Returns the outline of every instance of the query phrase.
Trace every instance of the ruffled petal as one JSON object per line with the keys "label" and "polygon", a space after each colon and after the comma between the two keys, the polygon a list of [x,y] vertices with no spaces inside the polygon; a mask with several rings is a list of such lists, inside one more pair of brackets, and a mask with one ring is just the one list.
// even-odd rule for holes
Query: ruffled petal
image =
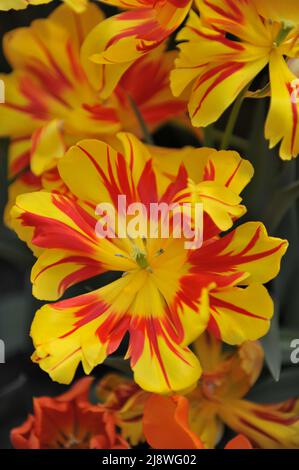
{"label": "ruffled petal", "polygon": [[165,397],[157,395],[151,395],[145,405],[143,421],[143,428],[146,439],[150,446],[155,449],[201,449],[205,447],[196,435],[191,431],[189,421],[189,406],[188,401],[184,396]]}
{"label": "ruffled petal", "polygon": [[60,297],[67,288],[76,283],[96,275],[107,270],[116,270],[125,271],[135,266],[133,262],[124,257],[116,256],[121,250],[108,239],[98,239],[95,231],[96,221],[93,217],[74,201],[65,196],[46,192],[39,192],[19,196],[11,214],[11,224],[18,234],[20,238],[36,248],[44,250],[35,265],[32,272],[33,291],[35,296],[42,299],[55,300]]}
{"label": "ruffled petal", "polygon": [[270,62],[271,103],[269,112],[266,123],[265,132],[265,136],[270,142],[270,149],[281,142],[280,149],[280,155],[283,160],[288,160],[299,155],[299,92],[297,86],[298,79],[290,70],[283,56],[274,51],[271,55]]}
{"label": "ruffled petal", "polygon": [[198,273],[202,272],[226,275],[236,275],[237,279],[242,272],[244,276],[243,280],[239,280],[241,284],[262,283],[266,283],[273,279],[278,273],[280,269],[281,258],[286,252],[288,245],[287,241],[269,236],[263,224],[256,222],[249,222],[240,226],[222,238],[207,244],[190,255],[190,262],[194,264],[193,271]]}
{"label": "ruffled petal", "polygon": [[[117,349],[127,331],[130,335],[129,349],[127,355],[131,360],[135,381],[146,390],[162,393],[186,389],[194,385],[200,376],[201,368],[195,355],[184,345],[185,337],[180,333],[182,312],[173,310],[170,314],[156,287],[148,278],[148,273],[128,274],[117,281],[91,293],[44,307],[36,313],[31,332],[36,350],[32,359],[56,381],[67,383],[71,381],[80,362],[82,362],[85,373],[89,374],[92,369]],[[198,317],[194,328],[204,329],[201,318],[196,310],[192,313]]]}

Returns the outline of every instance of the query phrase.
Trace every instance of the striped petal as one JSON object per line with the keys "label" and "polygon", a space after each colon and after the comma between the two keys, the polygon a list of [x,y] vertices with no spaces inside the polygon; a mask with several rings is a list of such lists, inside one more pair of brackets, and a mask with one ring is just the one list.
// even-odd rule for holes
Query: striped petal
{"label": "striped petal", "polygon": [[[30,158],[31,140],[31,136],[23,136],[25,137],[13,138],[11,139],[8,154],[8,176],[11,178],[23,173],[29,170],[30,166]],[[1,113],[1,106],[0,108],[0,115]]]}
{"label": "striped petal", "polygon": [[189,109],[190,117],[194,126],[201,126],[205,127],[216,121],[238,96],[240,93],[265,66],[267,63],[267,58],[261,58],[261,59],[249,62],[233,60],[226,62],[207,66],[200,77],[195,81],[191,93],[189,104]]}
{"label": "striped petal", "polygon": [[160,153],[159,149],[153,151],[155,158],[154,162],[159,172],[171,178],[175,178],[182,164],[186,168],[188,176],[188,188],[183,190],[181,194],[177,196],[177,201],[183,202],[202,203],[204,211],[208,217],[204,221],[204,237],[207,239],[223,230],[227,230],[232,227],[233,222],[244,214],[246,210],[244,206],[240,204],[241,200],[239,195],[244,188],[249,182],[253,175],[253,167],[249,162],[241,158],[237,152],[223,151],[218,152],[214,149],[206,148],[195,149],[190,147],[182,150],[162,149]]}
{"label": "striped petal", "polygon": [[231,428],[247,437],[253,443],[254,447],[268,449],[280,449],[284,448],[291,449],[297,449],[299,445],[299,405],[298,400],[293,399],[279,404],[271,405],[262,405],[249,402],[244,400],[228,401],[222,406],[219,414],[225,423]]}
{"label": "striped petal", "polygon": [[[151,156],[148,148],[130,133],[120,133],[118,135],[123,152],[118,152],[106,143],[95,140],[82,141],[70,149],[59,163],[59,171],[62,178],[73,194],[82,200],[87,201],[96,205],[101,202],[111,202],[117,208],[119,195],[126,195],[128,205],[139,200],[145,202],[149,197],[152,202],[157,202],[158,198],[155,175],[152,169]],[[82,185],[82,173],[88,180],[90,185]]]}
{"label": "striped petal", "polygon": [[[287,248],[287,242],[279,239],[269,237],[263,225],[258,223],[246,223],[224,237],[208,244],[190,255],[189,260],[193,266],[191,272],[197,273],[199,282],[207,284],[210,280],[210,290],[209,294],[210,312],[209,330],[217,337],[230,344],[240,344],[247,340],[256,340],[267,333],[273,313],[273,303],[267,291],[262,285],[275,277],[280,269],[280,261]],[[235,287],[239,285],[249,285],[246,288]],[[258,297],[259,303],[255,302]]]}
{"label": "striped petal", "polygon": [[[0,116],[5,124],[1,128],[1,135],[19,138],[30,137],[34,131],[49,125],[55,120],[61,122],[61,132],[68,146],[79,140],[81,136],[92,136],[105,135],[120,130],[120,124],[115,110],[110,103],[104,103],[99,100],[96,91],[92,88],[80,62],[80,49],[83,39],[96,24],[103,19],[103,15],[95,5],[90,5],[82,15],[78,15],[71,11],[66,5],[61,5],[49,18],[37,20],[28,27],[19,28],[11,31],[4,36],[4,52],[14,71],[10,74],[2,77],[6,90],[6,100],[0,108]],[[50,145],[49,154],[54,149]]]}
{"label": "striped petal", "polygon": [[21,239],[25,240],[28,244],[43,250],[32,271],[33,292],[35,296],[41,299],[54,300],[60,297],[67,288],[74,284],[108,270],[116,270],[125,271],[135,265],[124,258],[116,257],[116,253],[119,253],[119,248],[107,239],[102,239],[100,244],[95,232],[96,221],[93,217],[74,201],[66,196],[45,192],[20,195],[11,213],[11,223]]}
{"label": "striped petal", "polygon": [[[237,97],[240,93],[265,66],[268,62],[267,43],[269,47],[273,42],[266,29],[256,13],[257,23],[250,17],[251,33],[248,25],[227,11],[228,7],[234,8],[234,5],[223,0],[208,2],[199,0],[199,10],[203,12],[204,20],[192,12],[185,28],[178,34],[178,39],[188,41],[180,44],[180,55],[176,62],[176,69],[172,72],[171,79],[172,89],[175,96],[179,96],[185,88],[189,86],[187,91],[190,96],[189,105],[189,112],[193,126],[206,126],[216,121]],[[236,36],[240,41],[229,39],[226,33]],[[210,17],[208,12],[211,8],[215,15]],[[259,34],[257,24],[259,24],[262,30]],[[243,19],[247,16],[240,11]],[[253,39],[250,35],[255,32]]]}
{"label": "striped petal", "polygon": [[31,150],[31,163],[30,161],[31,170],[35,175],[39,176],[46,171],[55,167],[56,167],[58,159],[64,155],[66,148],[63,136],[62,126],[62,122],[58,120],[51,121],[41,128],[37,129],[32,135]]}
{"label": "striped petal", "polygon": [[[91,77],[92,82],[100,92],[102,98],[107,98],[113,90],[124,73],[130,66],[135,61],[143,55],[148,53],[162,43],[182,22],[190,9],[191,1],[184,1],[180,9],[175,2],[157,3],[154,8],[142,8],[125,12],[107,19],[96,27],[87,38],[82,48],[82,60],[86,70],[90,73],[94,72]],[[89,60],[97,64],[97,69],[89,65]]]}
{"label": "striped petal", "polygon": [[[204,270],[207,273],[214,273],[216,280],[216,274],[218,273],[225,277],[226,273],[228,276],[235,275],[244,286],[253,283],[266,283],[273,279],[279,271],[281,259],[285,252],[288,246],[287,241],[272,237],[269,237],[263,224],[254,222],[249,222],[240,226],[222,238],[208,244],[190,255],[190,261],[193,265],[193,272],[199,273]],[[242,274],[243,279],[238,278]]]}
{"label": "striped petal", "polygon": [[[132,100],[136,105],[149,129],[153,130],[158,126],[173,118],[183,114],[187,109],[187,105],[185,101],[174,97],[171,92],[169,78],[170,71],[172,70],[175,58],[177,54],[173,51],[165,51],[165,47],[162,46],[137,60],[122,77],[115,91],[119,102],[119,110],[120,118],[124,128],[131,131],[136,135],[141,135],[140,125],[136,118],[132,113]],[[141,75],[143,79],[141,84],[140,80]]]}
{"label": "striped petal", "polygon": [[[118,347],[127,331],[130,335],[128,354],[134,373],[135,381],[146,390],[162,393],[188,388],[196,383],[201,371],[198,361],[191,351],[184,346],[185,338],[174,328],[182,328],[181,318],[193,315],[197,321],[193,322],[195,329],[202,330],[206,321],[202,310],[200,318],[197,310],[193,311],[187,306],[185,312],[173,310],[169,313],[158,291],[145,273],[142,275],[130,274],[92,293],[43,307],[36,315],[31,332],[36,349],[33,359],[57,381],[67,383],[71,381],[80,361],[87,374],[109,354],[113,353]],[[202,304],[202,309],[208,310]]]}
{"label": "striped petal", "polygon": [[280,149],[280,155],[283,160],[288,160],[299,155],[299,94],[295,84],[297,78],[290,70],[285,60],[281,55],[274,51],[271,55],[270,62],[271,103],[266,125],[265,132],[266,138],[270,140],[270,149],[281,142]]}
{"label": "striped petal", "polygon": [[201,15],[201,18],[204,24],[212,29],[216,29],[218,31],[228,31],[235,36],[249,43],[267,45],[270,36],[268,31],[259,15],[256,6],[257,0],[252,1],[242,0],[238,1],[222,0],[195,0],[198,9]]}
{"label": "striped petal", "polygon": [[8,192],[8,201],[5,208],[4,221],[8,227],[12,228],[11,214],[10,213],[16,201],[16,199],[19,195],[27,193],[31,193],[37,191],[41,189],[41,178],[37,177],[30,171],[26,171],[19,176],[16,180],[9,185]]}
{"label": "striped petal", "polygon": [[233,345],[241,344],[245,341],[253,341],[265,336],[269,329],[270,325],[270,321],[274,312],[273,302],[267,290],[264,286],[257,284],[252,284],[246,288],[233,287],[222,291],[215,290],[210,293],[210,311],[211,315],[209,323],[209,330],[213,335],[227,343]]}

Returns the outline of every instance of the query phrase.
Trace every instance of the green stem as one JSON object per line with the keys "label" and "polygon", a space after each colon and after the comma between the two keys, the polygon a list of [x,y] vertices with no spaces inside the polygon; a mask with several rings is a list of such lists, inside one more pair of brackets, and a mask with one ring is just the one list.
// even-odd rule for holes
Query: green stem
{"label": "green stem", "polygon": [[229,147],[230,143],[235,127],[239,114],[243,101],[248,90],[251,84],[250,82],[241,92],[235,102],[232,109],[223,137],[221,142],[220,149],[225,150]]}
{"label": "green stem", "polygon": [[138,107],[132,97],[128,94],[128,98],[130,102],[130,104],[138,122],[144,138],[145,142],[150,145],[154,145],[154,142],[152,137],[149,131],[141,113]]}
{"label": "green stem", "polygon": [[[240,150],[245,151],[248,149],[248,141],[245,139],[241,137],[234,135],[232,135],[231,140],[231,144],[235,147],[240,148]],[[224,134],[225,133],[217,129],[211,129],[210,132],[211,138],[213,138],[216,143],[222,141]]]}

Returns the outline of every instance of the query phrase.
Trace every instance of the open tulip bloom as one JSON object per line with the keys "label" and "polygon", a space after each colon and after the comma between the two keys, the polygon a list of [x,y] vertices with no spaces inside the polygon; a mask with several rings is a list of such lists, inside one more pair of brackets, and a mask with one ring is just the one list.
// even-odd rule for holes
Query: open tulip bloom
{"label": "open tulip bloom", "polygon": [[[186,25],[176,38],[182,42],[179,46],[181,52],[176,64],[176,68],[172,73],[172,90],[177,97],[188,87],[190,118],[194,126],[206,126],[216,121],[226,109],[267,65],[269,69],[269,84],[266,95],[270,95],[271,103],[265,127],[265,136],[269,141],[271,148],[280,143],[280,156],[284,159],[296,157],[299,151],[298,116],[299,110],[298,79],[289,66],[287,62],[298,55],[298,23],[286,23],[280,15],[292,2],[274,2],[273,9],[280,3],[275,19],[262,17],[259,13],[259,4],[263,6],[264,2],[243,0],[238,1],[216,0],[195,0],[201,17],[192,11]],[[262,8],[262,12],[268,12],[266,8]]]}
{"label": "open tulip bloom", "polygon": [[[263,284],[274,278],[279,270],[280,260],[288,245],[285,241],[269,237],[262,224],[253,222],[242,225],[220,238],[221,231],[230,228],[234,220],[244,213],[239,194],[252,176],[252,166],[233,152],[217,152],[207,149],[175,151],[171,159],[171,149],[162,161],[164,168],[156,171],[155,150],[146,147],[131,134],[120,134],[121,152],[98,140],[85,140],[72,147],[59,162],[59,174],[69,190],[69,195],[41,192],[19,196],[12,212],[12,224],[20,237],[32,246],[38,259],[32,271],[33,293],[39,299],[56,300],[72,285],[108,271],[119,271],[119,279],[101,288],[77,297],[46,305],[36,314],[31,331],[36,350],[32,358],[55,380],[66,383],[71,381],[80,361],[87,374],[118,348],[126,333],[130,334],[127,354],[137,383],[145,389],[159,393],[183,390],[195,384],[201,373],[200,362],[187,346],[206,329],[229,344],[236,345],[248,340],[255,340],[267,333],[273,312],[272,300]],[[118,195],[126,195],[127,205],[140,202],[147,207],[152,203],[171,203],[175,201],[195,198],[201,201],[204,209],[202,247],[186,250],[184,238],[168,238],[152,237],[148,231],[142,237],[134,238],[130,231],[130,220],[112,227],[107,237],[98,238],[96,232],[97,221],[96,208],[99,202],[110,202],[118,210]],[[128,224],[125,238],[113,236],[115,231],[121,230],[124,223]],[[81,184],[83,173],[88,181],[88,185]],[[145,217],[151,216],[147,210]]]}

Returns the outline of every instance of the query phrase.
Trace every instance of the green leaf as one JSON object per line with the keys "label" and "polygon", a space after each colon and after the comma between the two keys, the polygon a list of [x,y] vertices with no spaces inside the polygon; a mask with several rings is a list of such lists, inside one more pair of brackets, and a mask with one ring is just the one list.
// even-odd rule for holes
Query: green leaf
{"label": "green leaf", "polygon": [[18,239],[15,233],[5,227],[0,227],[0,258],[8,261],[13,263],[17,266],[23,267],[27,267],[32,265],[34,260],[33,255],[24,243]]}
{"label": "green leaf", "polygon": [[262,403],[272,403],[284,401],[293,398],[299,397],[299,366],[293,366],[283,371],[282,371],[279,382],[275,382],[273,378],[269,378],[259,381],[257,385],[250,391],[246,398],[255,401]]}
{"label": "green leaf", "polygon": [[272,232],[276,230],[284,217],[299,197],[299,180],[293,183],[282,189],[277,191],[273,196],[271,203],[268,207],[266,211],[265,217],[268,225]]}
{"label": "green leaf", "polygon": [[271,323],[270,329],[268,333],[261,341],[265,354],[265,360],[271,374],[275,381],[279,381],[281,369],[282,361],[282,354],[280,346],[279,316],[278,312],[279,308],[278,302],[276,302],[275,307],[275,313]]}
{"label": "green leaf", "polygon": [[28,305],[26,297],[24,293],[13,294],[2,296],[0,304],[0,335],[5,345],[5,352],[6,360],[10,356],[17,352],[26,351],[30,343],[28,317]]}
{"label": "green leaf", "polygon": [[270,150],[264,135],[264,126],[266,115],[266,108],[265,100],[260,100],[255,103],[255,110],[253,122],[249,122],[250,128],[248,143],[248,148],[245,156],[252,164],[254,168],[254,177],[243,193],[244,202],[248,210],[247,214],[243,220],[259,220],[263,221],[263,216],[266,205],[271,203],[277,177],[280,171],[279,166],[280,162],[276,150]]}

